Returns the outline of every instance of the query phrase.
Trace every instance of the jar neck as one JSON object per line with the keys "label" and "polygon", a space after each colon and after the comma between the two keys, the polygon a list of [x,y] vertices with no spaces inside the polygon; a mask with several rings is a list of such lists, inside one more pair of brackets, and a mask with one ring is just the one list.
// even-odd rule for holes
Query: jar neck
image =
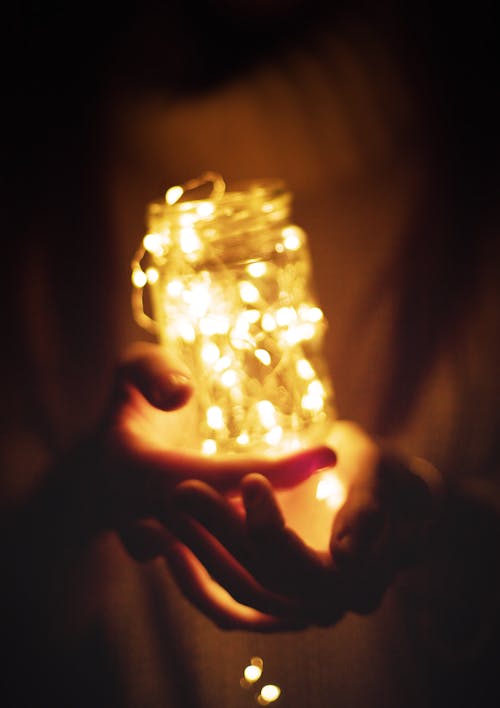
{"label": "jar neck", "polygon": [[290,221],[291,195],[281,180],[261,180],[241,183],[218,198],[180,201],[172,205],[158,201],[150,204],[148,210],[148,226],[150,231],[159,235],[165,255],[172,250],[183,253],[193,265],[200,264],[242,262],[265,257],[273,252],[277,233]]}

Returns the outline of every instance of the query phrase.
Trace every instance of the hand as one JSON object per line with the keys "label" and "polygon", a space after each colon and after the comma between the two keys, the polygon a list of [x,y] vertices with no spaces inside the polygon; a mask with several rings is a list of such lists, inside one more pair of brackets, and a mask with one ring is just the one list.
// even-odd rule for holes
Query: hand
{"label": "hand", "polygon": [[[207,614],[223,619],[227,598],[181,540],[185,525],[176,507],[179,498],[175,493],[176,486],[187,480],[199,479],[198,496],[208,503],[215,497],[226,500],[222,495],[236,492],[242,479],[252,472],[258,472],[271,480],[276,489],[291,487],[307,478],[318,469],[333,465],[335,454],[328,447],[320,447],[280,458],[206,457],[186,450],[186,437],[195,425],[194,408],[191,404],[192,387],[188,371],[178,362],[174,362],[162,348],[147,343],[131,346],[118,367],[115,390],[102,437],[103,461],[102,468],[108,487],[107,524],[118,530],[126,547],[137,560],[144,561],[161,554],[166,558],[177,581],[190,599]],[[266,614],[252,608],[240,606],[233,611],[240,621],[268,629],[278,629],[285,626],[280,617]],[[226,502],[235,518],[243,519],[235,506]]]}
{"label": "hand", "polygon": [[332,464],[335,458],[334,453],[325,446],[278,458],[251,459],[242,456],[208,457],[188,450],[189,436],[196,423],[194,406],[190,401],[193,391],[189,373],[181,363],[175,361],[159,346],[140,342],[129,349],[118,366],[115,389],[101,439],[103,472],[109,489],[110,513],[109,524],[123,523],[146,517],[154,517],[166,523],[169,512],[173,512],[171,500],[174,488],[184,480],[196,478],[202,480],[222,493],[234,492],[245,475],[256,470],[270,478],[277,489],[290,487],[307,478],[317,469]]}
{"label": "hand", "polygon": [[[177,534],[194,553],[185,564],[198,578],[196,598],[190,597],[222,627],[254,630],[293,629],[311,624],[326,625],[335,623],[348,611],[366,613],[375,609],[398,571],[416,559],[421,550],[431,517],[432,499],[430,488],[438,478],[432,467],[420,460],[413,468],[383,449],[352,423],[339,422],[334,425],[330,441],[337,453],[339,473],[347,485],[347,498],[334,520],[329,553],[314,552],[286,525],[269,481],[261,475],[252,474],[244,479],[241,486],[246,519],[240,515],[229,500],[199,481],[189,481],[180,485],[176,493],[178,504],[185,514],[178,517]],[[228,593],[216,594],[222,586]],[[252,616],[249,607],[261,614]]]}

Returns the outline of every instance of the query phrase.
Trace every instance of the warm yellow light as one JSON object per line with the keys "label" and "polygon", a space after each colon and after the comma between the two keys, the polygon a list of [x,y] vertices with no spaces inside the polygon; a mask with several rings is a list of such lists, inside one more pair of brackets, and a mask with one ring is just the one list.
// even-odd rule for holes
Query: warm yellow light
{"label": "warm yellow light", "polygon": [[297,316],[295,310],[291,307],[281,307],[276,313],[276,321],[279,326],[283,327],[288,325],[295,320]]}
{"label": "warm yellow light", "polygon": [[262,705],[266,705],[277,700],[281,693],[281,689],[276,685],[271,684],[267,684],[262,687],[260,694],[257,698],[261,700],[258,702]]}
{"label": "warm yellow light", "polygon": [[180,230],[180,235],[179,240],[181,249],[186,255],[192,254],[201,249],[202,245],[200,240],[196,232],[193,228],[185,227]]}
{"label": "warm yellow light", "polygon": [[267,266],[265,262],[258,261],[260,262],[255,262],[248,265],[246,270],[251,276],[255,278],[259,278],[265,275],[267,271]]}
{"label": "warm yellow light", "polygon": [[280,442],[282,438],[283,434],[283,428],[280,426],[274,426],[269,432],[264,435],[264,437],[267,443],[272,446],[277,446]]}
{"label": "warm yellow light", "polygon": [[252,284],[246,281],[244,281],[239,284],[239,288],[240,296],[243,302],[251,304],[256,303],[259,299],[260,295],[258,289]]}
{"label": "warm yellow light", "polygon": [[159,272],[156,268],[152,267],[151,267],[146,270],[146,272],[147,280],[149,284],[154,284],[158,281],[159,277]]}
{"label": "warm yellow light", "polygon": [[166,192],[165,196],[165,200],[168,205],[172,205],[176,203],[182,196],[185,190],[180,186],[176,185],[169,188]]}
{"label": "warm yellow light", "polygon": [[143,239],[143,245],[145,250],[150,253],[157,256],[162,256],[163,252],[162,238],[160,234],[156,233],[148,233]]}
{"label": "warm yellow light", "polygon": [[235,371],[231,369],[226,369],[221,376],[221,383],[228,388],[234,386],[237,380],[237,375]]}
{"label": "warm yellow light", "polygon": [[322,320],[324,316],[322,310],[318,307],[312,307],[308,309],[308,311],[306,317],[310,322],[315,323],[316,323]]}
{"label": "warm yellow light", "polygon": [[[197,186],[191,182],[167,190],[163,207],[157,203],[151,205],[148,232],[141,243],[148,254],[148,268],[144,274],[138,254],[132,264],[132,280],[137,289],[151,284],[153,293],[151,300],[160,337],[168,350],[185,362],[197,383],[197,393],[192,402],[197,421],[190,444],[205,454],[281,455],[326,440],[331,411],[331,386],[323,374],[326,368],[322,360],[321,345],[326,326],[321,309],[315,303],[306,234],[300,228],[287,223],[288,196],[266,188],[233,194],[226,194],[217,181],[210,197],[189,199],[189,191]],[[332,514],[327,511],[336,493],[330,492],[320,501],[315,497],[317,481],[315,477],[307,489],[300,484],[300,501],[286,521],[303,517],[296,526],[309,544],[314,535],[305,533],[313,516],[329,532]],[[315,547],[328,548],[321,539]],[[134,293],[134,306],[142,300]]]}
{"label": "warm yellow light", "polygon": [[264,313],[262,317],[262,329],[267,332],[271,332],[275,330],[277,326],[275,318],[269,313]]}
{"label": "warm yellow light", "polygon": [[262,363],[267,366],[270,365],[271,361],[271,356],[267,350],[261,349],[256,349],[255,354],[256,358]]}
{"label": "warm yellow light", "polygon": [[139,268],[136,268],[132,273],[132,281],[133,285],[137,288],[142,288],[147,284],[148,280],[146,273]]}
{"label": "warm yellow light", "polygon": [[180,296],[184,290],[184,285],[178,280],[173,280],[168,283],[167,287],[167,291],[169,295],[176,297]]}
{"label": "warm yellow light", "polygon": [[202,359],[208,364],[212,364],[216,362],[220,357],[220,351],[217,345],[213,342],[209,342],[203,346],[201,353]]}
{"label": "warm yellow light", "polygon": [[212,455],[216,453],[217,451],[217,444],[215,440],[211,439],[207,439],[202,442],[201,450],[203,455]]}
{"label": "warm yellow light", "polygon": [[243,674],[245,679],[249,683],[254,683],[259,680],[262,674],[262,670],[261,667],[253,665],[248,665],[244,670]]}
{"label": "warm yellow light", "polygon": [[188,343],[194,342],[196,338],[196,333],[194,327],[188,322],[184,320],[180,320],[178,324],[179,335],[181,339]]}
{"label": "warm yellow light", "polygon": [[227,356],[223,356],[214,364],[214,369],[218,372],[224,371],[226,369],[230,366],[232,362],[230,357],[226,355]]}
{"label": "warm yellow light", "polygon": [[318,482],[316,492],[316,500],[326,502],[327,506],[332,509],[338,509],[344,503],[346,496],[346,491],[345,487],[334,473],[330,472],[324,472],[321,476]]}
{"label": "warm yellow light", "polygon": [[215,209],[214,204],[208,201],[203,201],[197,206],[196,211],[198,215],[203,218],[210,216],[214,213]]}
{"label": "warm yellow light", "polygon": [[269,429],[273,428],[276,424],[276,410],[274,406],[270,401],[266,400],[260,400],[256,405],[259,417],[262,424],[265,428]]}
{"label": "warm yellow light", "polygon": [[207,422],[210,428],[215,430],[219,430],[223,428],[225,424],[222,409],[218,406],[210,406],[207,410],[206,414]]}
{"label": "warm yellow light", "polygon": [[323,400],[322,396],[307,393],[303,396],[301,400],[301,404],[303,409],[308,411],[315,412],[320,411],[323,407]]}
{"label": "warm yellow light", "polygon": [[249,309],[240,314],[238,319],[247,323],[248,324],[255,324],[259,320],[261,315],[259,311],[255,309]]}
{"label": "warm yellow light", "polygon": [[295,251],[299,249],[303,242],[303,231],[298,226],[291,226],[285,227],[282,231],[283,241],[284,245],[287,250]]}
{"label": "warm yellow light", "polygon": [[320,397],[325,398],[325,390],[323,385],[317,378],[308,384],[308,394],[312,396]]}
{"label": "warm yellow light", "polygon": [[314,370],[311,365],[309,361],[305,359],[299,359],[296,364],[296,368],[298,376],[303,379],[308,380],[313,378],[315,374]]}

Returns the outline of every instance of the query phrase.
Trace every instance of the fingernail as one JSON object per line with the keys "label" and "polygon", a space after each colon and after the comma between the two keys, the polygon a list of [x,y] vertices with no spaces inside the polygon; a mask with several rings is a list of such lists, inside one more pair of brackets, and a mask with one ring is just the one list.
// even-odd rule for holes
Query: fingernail
{"label": "fingernail", "polygon": [[244,487],[243,492],[244,498],[246,502],[252,505],[257,503],[262,500],[265,495],[260,485],[256,484],[248,484]]}
{"label": "fingernail", "polygon": [[184,387],[190,384],[191,380],[189,376],[180,372],[169,372],[168,377],[169,382],[175,387]]}
{"label": "fingernail", "polygon": [[336,462],[337,458],[335,452],[329,448],[324,447],[318,449],[316,456],[314,458],[314,462],[318,469],[321,469],[334,466]]}

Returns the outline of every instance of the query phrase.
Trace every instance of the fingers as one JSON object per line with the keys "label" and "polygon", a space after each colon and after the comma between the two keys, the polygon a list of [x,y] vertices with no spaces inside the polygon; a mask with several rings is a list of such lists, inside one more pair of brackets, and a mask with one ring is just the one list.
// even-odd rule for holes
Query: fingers
{"label": "fingers", "polygon": [[[324,583],[326,575],[325,565],[321,557],[306,546],[296,534],[286,527],[269,481],[260,475],[253,474],[245,478],[242,484],[243,498],[247,516],[245,521],[225,498],[203,483],[192,481],[181,485],[176,493],[177,505],[194,518],[216,539],[236,561],[258,580],[260,585],[277,594],[283,594],[292,598],[307,594],[315,583]],[[214,558],[207,559],[206,548],[202,559],[215,572]],[[195,552],[198,556],[202,551],[198,544]],[[234,584],[234,592],[241,592]]]}
{"label": "fingers", "polygon": [[303,627],[303,623],[292,618],[281,618],[266,614],[237,602],[217,583],[210,576],[206,570],[189,549],[166,532],[163,554],[180,589],[188,600],[222,629],[231,630],[242,630],[266,633],[271,632],[294,631]]}
{"label": "fingers", "polygon": [[145,442],[142,448],[137,450],[144,464],[147,465],[159,475],[160,480],[162,475],[169,489],[175,484],[194,478],[198,478],[213,486],[221,492],[237,491],[243,477],[254,472],[258,472],[269,479],[275,489],[290,488],[307,479],[320,469],[333,466],[335,462],[335,455],[329,447],[321,446],[278,458],[247,458],[242,456],[212,457],[205,457],[197,453],[179,450],[165,450]]}
{"label": "fingers", "polygon": [[162,410],[174,410],[185,404],[192,394],[193,389],[189,370],[183,363],[175,359],[164,349],[157,345],[145,342],[138,342],[131,346],[124,355],[118,365],[116,384],[118,390],[122,391],[131,386],[137,389],[148,401],[151,405]]}
{"label": "fingers", "polygon": [[386,530],[387,519],[380,506],[377,499],[368,492],[350,493],[344,505],[340,510],[334,520],[330,545],[331,554],[336,568],[343,569],[353,566],[360,566],[373,557],[376,549],[380,544]]}
{"label": "fingers", "polygon": [[323,556],[309,548],[295,532],[287,528],[272,487],[268,480],[260,475],[254,474],[245,478],[242,483],[242,493],[245,507],[248,533],[258,551],[259,564],[257,572],[261,581],[276,591],[298,596],[317,595],[330,591],[330,579],[328,567]]}
{"label": "fingers", "polygon": [[280,596],[263,587],[220,543],[198,522],[186,515],[182,514],[178,516],[170,526],[176,537],[192,552],[214,580],[230,594],[232,598],[240,604],[251,607],[266,614],[291,617],[297,610],[297,603],[289,598]]}

